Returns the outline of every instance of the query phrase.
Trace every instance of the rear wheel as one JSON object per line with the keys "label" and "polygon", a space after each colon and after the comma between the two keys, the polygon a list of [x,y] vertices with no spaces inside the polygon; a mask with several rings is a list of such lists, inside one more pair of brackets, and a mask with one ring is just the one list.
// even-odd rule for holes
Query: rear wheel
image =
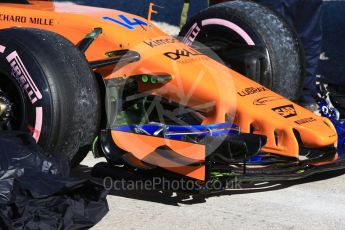
{"label": "rear wheel", "polygon": [[50,154],[59,154],[67,156],[73,166],[77,165],[85,156],[90,149],[90,145],[99,130],[100,118],[100,95],[97,82],[85,58],[73,44],[58,34],[42,30],[21,28],[12,28],[0,30],[0,119],[2,130],[18,130],[30,132],[39,145]]}
{"label": "rear wheel", "polygon": [[[229,53],[219,52],[215,51],[226,64],[235,70],[290,99],[295,100],[298,98],[303,81],[304,69],[304,61],[299,42],[295,34],[284,21],[267,8],[256,3],[248,1],[236,0],[215,5],[201,12],[192,18],[181,30],[180,36],[184,37],[184,42],[190,45],[194,45],[196,41],[210,47],[229,47],[232,57],[229,59]],[[261,63],[261,67],[254,63],[254,69],[248,71],[248,66],[254,62],[250,55],[257,54],[257,49],[261,52],[257,62]],[[237,58],[232,54],[238,49]],[[263,58],[264,55],[268,62],[262,62]],[[243,63],[244,59],[248,59],[246,63]],[[238,64],[238,60],[243,61]],[[260,74],[250,74],[258,72]]]}

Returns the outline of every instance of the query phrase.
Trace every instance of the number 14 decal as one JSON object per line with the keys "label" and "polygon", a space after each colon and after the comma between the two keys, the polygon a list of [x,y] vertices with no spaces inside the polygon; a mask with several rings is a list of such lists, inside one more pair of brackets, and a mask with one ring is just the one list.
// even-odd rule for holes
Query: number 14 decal
{"label": "number 14 decal", "polygon": [[117,19],[110,17],[107,16],[101,17],[105,20],[110,21],[125,27],[128,29],[133,30],[135,29],[135,26],[147,26],[147,23],[137,18],[134,18],[131,20],[124,15],[120,14],[119,16],[118,14],[119,19]]}

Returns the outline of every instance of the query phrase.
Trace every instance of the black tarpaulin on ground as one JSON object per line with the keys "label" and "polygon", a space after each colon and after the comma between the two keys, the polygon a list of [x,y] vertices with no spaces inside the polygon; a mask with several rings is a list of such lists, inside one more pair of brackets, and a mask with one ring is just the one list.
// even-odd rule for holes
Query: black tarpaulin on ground
{"label": "black tarpaulin on ground", "polygon": [[68,177],[69,173],[69,166],[66,160],[62,158],[47,156],[29,135],[21,133],[7,132],[0,132],[0,229],[83,229],[91,227],[101,220],[108,211],[108,205],[106,199],[106,194],[104,187],[88,179],[77,179]]}

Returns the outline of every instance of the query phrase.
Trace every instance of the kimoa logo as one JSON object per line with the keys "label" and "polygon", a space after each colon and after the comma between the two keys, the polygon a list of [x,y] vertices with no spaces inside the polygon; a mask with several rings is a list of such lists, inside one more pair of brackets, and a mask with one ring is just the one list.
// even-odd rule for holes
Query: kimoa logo
{"label": "kimoa logo", "polygon": [[264,87],[256,87],[258,88],[253,87],[249,87],[247,88],[246,88],[243,90],[239,92],[238,91],[238,95],[243,97],[254,94],[265,91],[266,91],[268,90]]}
{"label": "kimoa logo", "polygon": [[12,70],[12,76],[16,78],[17,82],[19,83],[21,87],[27,94],[33,105],[36,102],[40,99],[42,99],[42,95],[41,93],[35,84],[22,61],[16,51],[11,52],[6,58],[9,63],[10,63]]}
{"label": "kimoa logo", "polygon": [[185,57],[198,56],[203,54],[198,52],[198,51],[190,49],[191,50],[185,49],[181,49],[183,50],[176,50],[176,52],[168,52],[164,53],[165,56],[173,60],[178,60],[182,57]]}
{"label": "kimoa logo", "polygon": [[144,41],[144,43],[152,48],[159,46],[170,44],[178,42],[179,41],[173,38],[163,38],[161,39],[160,39]]}

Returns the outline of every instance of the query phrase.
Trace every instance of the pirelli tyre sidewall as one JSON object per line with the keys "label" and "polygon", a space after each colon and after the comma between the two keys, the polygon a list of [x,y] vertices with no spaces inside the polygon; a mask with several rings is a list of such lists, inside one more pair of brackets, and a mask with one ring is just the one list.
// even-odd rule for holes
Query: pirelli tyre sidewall
{"label": "pirelli tyre sidewall", "polygon": [[180,35],[183,39],[184,44],[193,45],[196,41],[207,45],[217,45],[217,42],[227,42],[260,46],[266,48],[271,67],[271,71],[263,76],[259,79],[252,79],[277,92],[290,99],[297,99],[301,90],[304,74],[304,55],[298,38],[295,32],[282,18],[267,8],[254,2],[242,0],[236,0],[215,5],[202,11],[191,18],[181,30]]}
{"label": "pirelli tyre sidewall", "polygon": [[71,43],[60,35],[44,30],[21,28],[13,28],[0,31],[0,88],[5,91],[1,86],[1,82],[5,79],[11,79],[22,100],[21,115],[15,118],[20,120],[20,126],[12,128],[31,133],[39,145],[50,154],[59,154],[68,157],[72,166],[77,165],[89,151],[93,139],[99,130],[101,105],[98,84],[83,54]]}
{"label": "pirelli tyre sidewall", "polygon": [[[37,142],[39,142],[42,146],[46,146],[50,138],[48,138],[51,134],[48,128],[53,126],[51,117],[52,117],[51,105],[53,104],[49,86],[41,66],[33,55],[22,45],[14,41],[4,41],[0,38],[0,51],[0,69],[1,77],[8,77],[16,87],[22,99],[21,110],[22,117],[16,117],[16,119],[21,119],[19,126],[12,128],[31,133]],[[20,108],[12,108],[16,110]]]}

